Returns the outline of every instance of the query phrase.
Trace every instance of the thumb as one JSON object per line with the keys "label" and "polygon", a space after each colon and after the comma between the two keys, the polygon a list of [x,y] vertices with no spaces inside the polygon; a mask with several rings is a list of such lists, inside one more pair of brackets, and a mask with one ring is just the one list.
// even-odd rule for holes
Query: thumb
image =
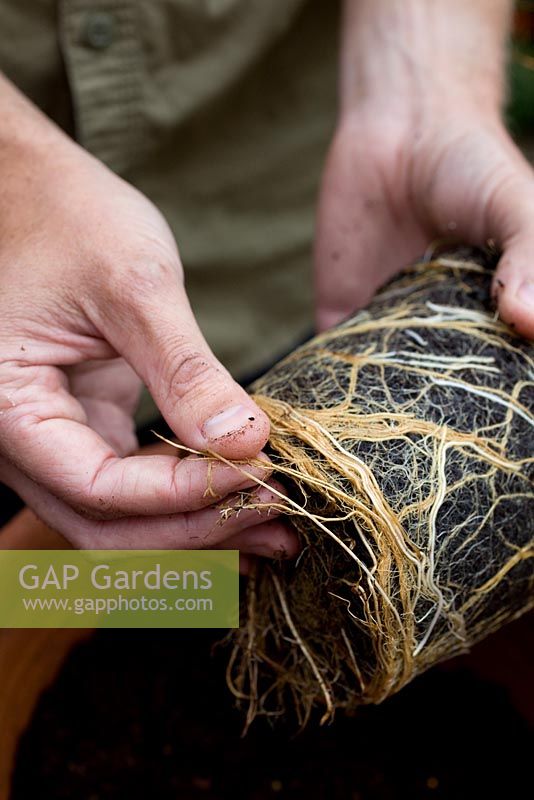
{"label": "thumb", "polygon": [[268,418],[237,383],[215,357],[202,335],[194,317],[183,286],[177,276],[155,290],[153,276],[150,282],[150,291],[143,292],[136,280],[136,291],[123,293],[120,300],[106,317],[105,334],[109,342],[130,364],[146,384],[167,423],[184,444],[198,450],[210,449],[230,459],[244,459],[257,455],[267,442],[270,426]]}
{"label": "thumb", "polygon": [[494,223],[498,243],[501,247],[503,254],[499,262],[493,281],[493,295],[497,303],[500,316],[521,335],[534,340],[534,226],[534,181],[530,169],[528,175],[506,184],[496,197],[493,205]]}

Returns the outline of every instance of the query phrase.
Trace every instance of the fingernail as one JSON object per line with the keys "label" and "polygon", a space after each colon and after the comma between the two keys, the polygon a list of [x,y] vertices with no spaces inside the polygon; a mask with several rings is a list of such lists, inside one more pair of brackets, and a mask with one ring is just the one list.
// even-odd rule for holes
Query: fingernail
{"label": "fingernail", "polygon": [[204,423],[202,431],[206,439],[210,441],[216,440],[239,430],[254,421],[255,416],[253,410],[242,405],[236,405],[228,408],[211,418]]}
{"label": "fingernail", "polygon": [[519,298],[522,303],[528,306],[534,306],[534,282],[530,281],[521,284],[518,290],[517,294]]}

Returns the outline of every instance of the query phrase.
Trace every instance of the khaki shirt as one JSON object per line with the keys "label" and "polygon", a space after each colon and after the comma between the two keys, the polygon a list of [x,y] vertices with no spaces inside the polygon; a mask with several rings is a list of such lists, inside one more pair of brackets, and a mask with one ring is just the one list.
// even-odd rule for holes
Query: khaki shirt
{"label": "khaki shirt", "polygon": [[176,237],[184,263],[188,293],[202,330],[217,355],[238,379],[262,369],[312,329],[311,245],[316,194],[322,164],[335,121],[338,2],[321,0],[0,0],[0,68],[19,88],[92,153],[150,197],[165,215]]}

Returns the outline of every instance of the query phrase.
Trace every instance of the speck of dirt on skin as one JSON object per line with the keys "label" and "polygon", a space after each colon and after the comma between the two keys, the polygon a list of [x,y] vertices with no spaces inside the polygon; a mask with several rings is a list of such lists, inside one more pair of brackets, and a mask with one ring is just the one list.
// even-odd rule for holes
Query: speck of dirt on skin
{"label": "speck of dirt on skin", "polygon": [[504,282],[500,279],[496,279],[496,281],[498,285],[500,288],[504,288],[505,286]]}
{"label": "speck of dirt on skin", "polygon": [[254,421],[255,419],[255,417],[253,416],[249,416],[248,419],[250,421]]}

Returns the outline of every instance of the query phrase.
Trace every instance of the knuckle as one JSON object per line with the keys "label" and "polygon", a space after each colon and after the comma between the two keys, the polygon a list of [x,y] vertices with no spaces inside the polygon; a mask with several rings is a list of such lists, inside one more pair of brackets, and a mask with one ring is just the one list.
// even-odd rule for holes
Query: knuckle
{"label": "knuckle", "polygon": [[205,540],[205,532],[200,528],[197,515],[193,512],[184,512],[181,516],[181,547],[184,549],[203,549],[207,546]]}
{"label": "knuckle", "polygon": [[69,503],[70,508],[86,521],[95,522],[118,518],[120,516],[114,509],[112,504],[97,496],[82,492],[74,498],[69,499],[65,496],[65,501]]}
{"label": "knuckle", "polygon": [[113,265],[105,264],[105,283],[113,299],[117,299],[131,307],[145,306],[149,298],[158,296],[163,292],[168,293],[170,287],[177,287],[181,282],[179,262],[167,257],[142,256],[137,254],[130,257],[122,257],[119,261],[115,261]]}
{"label": "knuckle", "polygon": [[220,373],[216,367],[206,354],[182,344],[174,348],[168,358],[169,368],[165,370],[167,378],[167,384],[172,395],[178,401],[198,391],[202,386],[212,382]]}
{"label": "knuckle", "polygon": [[123,490],[120,480],[112,477],[112,471],[107,468],[115,462],[111,458],[109,462],[104,462],[100,467],[82,487],[68,499],[69,505],[79,514],[87,519],[95,521],[111,519],[116,519],[122,516],[120,508],[120,500]]}
{"label": "knuckle", "polygon": [[188,512],[194,510],[195,506],[196,493],[196,488],[195,483],[188,459],[179,460],[173,468],[171,473],[170,490],[170,496],[174,498],[178,512]]}
{"label": "knuckle", "polygon": [[31,408],[23,402],[18,403],[15,394],[7,393],[3,395],[0,389],[0,452],[13,463],[17,463],[20,452],[25,452],[35,446],[35,429],[40,419],[38,410]]}
{"label": "knuckle", "polygon": [[178,263],[169,258],[148,257],[150,258],[135,259],[129,266],[127,272],[127,277],[129,282],[133,282],[142,289],[152,291],[167,287],[178,282],[179,276]]}

